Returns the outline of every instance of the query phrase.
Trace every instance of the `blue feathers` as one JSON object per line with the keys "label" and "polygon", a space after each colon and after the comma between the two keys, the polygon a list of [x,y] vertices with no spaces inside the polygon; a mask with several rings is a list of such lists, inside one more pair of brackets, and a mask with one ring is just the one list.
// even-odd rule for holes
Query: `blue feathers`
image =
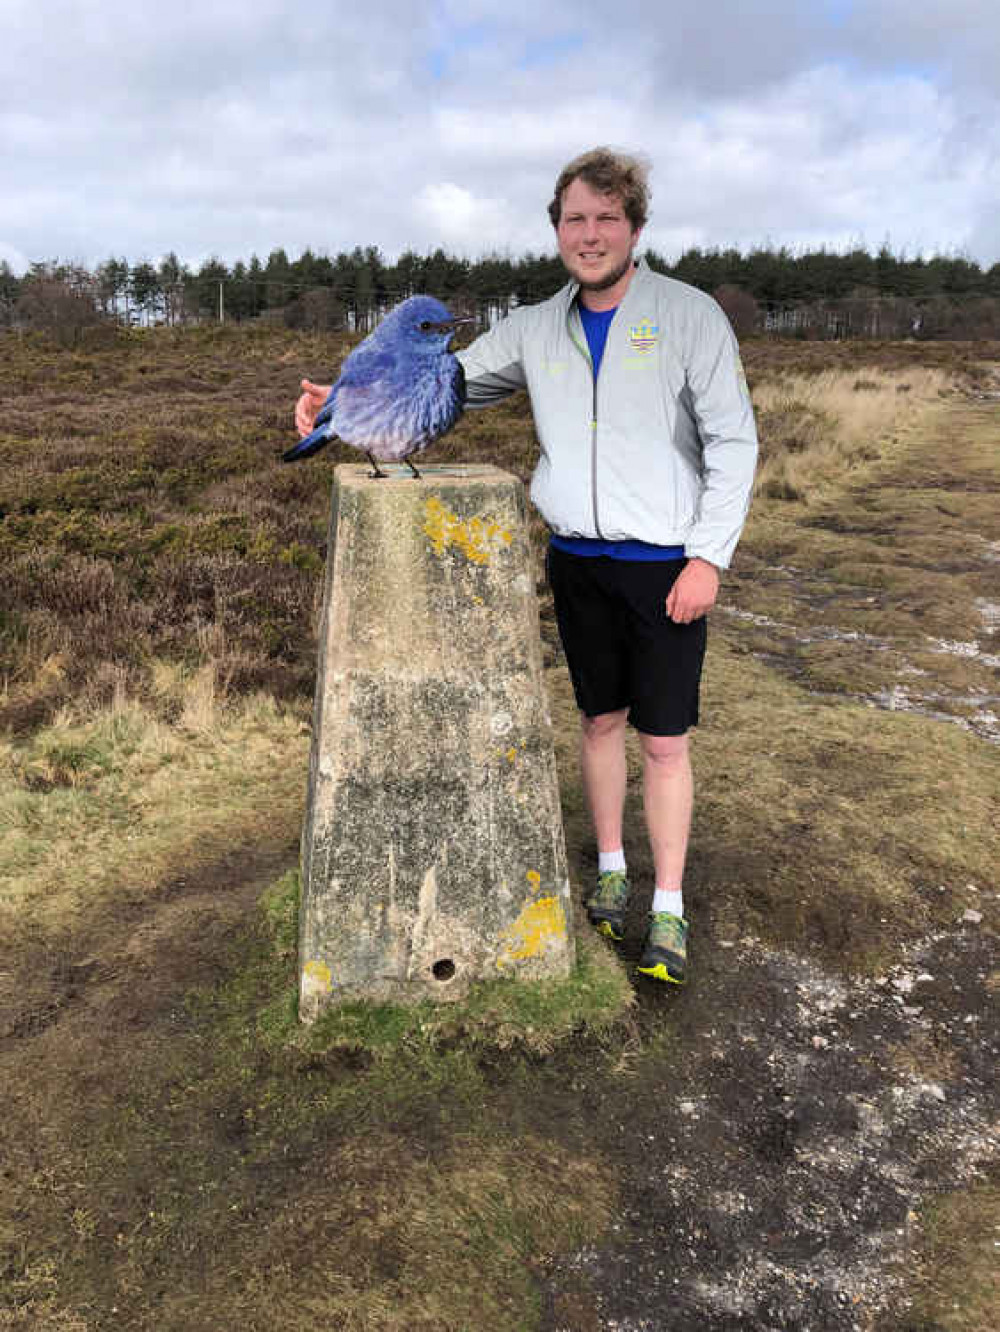
{"label": "blue feathers", "polygon": [[335,437],[367,453],[373,460],[400,461],[426,448],[453,426],[462,413],[466,395],[463,369],[448,347],[457,322],[442,303],[429,296],[414,296],[394,308],[368,337],[347,357],[310,434],[283,454],[283,461],[295,461],[312,455]]}

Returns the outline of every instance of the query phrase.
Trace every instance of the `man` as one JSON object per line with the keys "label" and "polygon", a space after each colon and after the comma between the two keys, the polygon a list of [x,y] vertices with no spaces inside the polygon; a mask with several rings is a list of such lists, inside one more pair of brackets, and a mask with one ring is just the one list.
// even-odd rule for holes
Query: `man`
{"label": "man", "polygon": [[[682,886],[693,800],[688,731],[698,720],[698,695],[709,611],[742,529],[751,493],[757,448],[752,408],[733,333],[715,301],[692,287],[652,272],[634,253],[649,211],[646,172],[637,159],[599,147],[571,161],[558,179],[549,211],[569,283],[550,300],[517,310],[459,354],[467,378],[468,406],[486,406],[523,387],[529,392],[541,449],[529,493],[553,532],[547,563],[559,628],[581,716],[582,777],[597,839],[599,876],[585,903],[591,923],[611,939],[622,940],[630,888],[623,848],[627,724],[637,729],[642,749],[644,809],[655,870],[654,893],[639,971],[678,985],[687,978],[687,929]],[[295,421],[304,434],[329,390],[304,381]]]}

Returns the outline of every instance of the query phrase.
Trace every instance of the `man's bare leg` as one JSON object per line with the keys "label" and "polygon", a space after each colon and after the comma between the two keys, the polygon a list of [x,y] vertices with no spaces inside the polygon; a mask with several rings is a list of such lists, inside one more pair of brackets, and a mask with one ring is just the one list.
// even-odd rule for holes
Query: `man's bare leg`
{"label": "man's bare leg", "polygon": [[665,982],[684,984],[687,978],[687,941],[688,927],[681,890],[693,804],[693,784],[687,736],[659,737],[642,734],[640,738],[643,752],[645,814],[654,862],[656,886],[651,907],[650,921],[638,966],[639,972]]}
{"label": "man's bare leg", "polygon": [[590,924],[601,933],[616,941],[623,939],[629,890],[622,840],[627,771],[625,738],[627,709],[616,712],[581,718],[581,763],[585,793],[592,818],[598,845],[598,875],[594,889],[585,899]]}
{"label": "man's bare leg", "polygon": [[656,888],[673,892],[681,890],[688,843],[693,805],[693,780],[690,758],[688,736],[655,736],[640,734],[643,757],[643,786],[645,815],[654,864]]}
{"label": "man's bare leg", "polygon": [[581,716],[581,764],[584,788],[594,827],[599,852],[613,852],[623,846],[623,821],[627,776],[627,765],[625,744],[627,708],[619,711],[591,717]]}

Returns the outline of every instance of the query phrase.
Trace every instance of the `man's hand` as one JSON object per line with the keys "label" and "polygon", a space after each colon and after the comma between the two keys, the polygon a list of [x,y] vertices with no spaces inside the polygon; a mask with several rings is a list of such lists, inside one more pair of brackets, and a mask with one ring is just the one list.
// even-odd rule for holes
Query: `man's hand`
{"label": "man's hand", "polygon": [[676,623],[687,624],[707,613],[715,602],[719,585],[719,572],[715,565],[698,557],[692,557],[676,579],[666,600],[666,610],[668,617]]}
{"label": "man's hand", "polygon": [[309,435],[313,429],[317,415],[330,393],[330,386],[317,385],[304,378],[300,383],[303,391],[296,404],[295,411],[295,425],[301,437]]}

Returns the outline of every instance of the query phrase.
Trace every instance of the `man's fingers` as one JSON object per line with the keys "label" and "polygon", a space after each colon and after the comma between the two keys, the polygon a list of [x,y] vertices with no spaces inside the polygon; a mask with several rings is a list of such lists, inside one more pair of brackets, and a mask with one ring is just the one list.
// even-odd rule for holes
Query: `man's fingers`
{"label": "man's fingers", "polygon": [[304,437],[312,432],[317,414],[329,396],[330,386],[318,385],[304,378],[300,382],[302,392],[295,405],[294,418],[295,424],[300,436]]}
{"label": "man's fingers", "polygon": [[310,433],[313,427],[318,408],[315,396],[306,392],[301,395],[296,404],[294,418],[296,427],[303,438]]}
{"label": "man's fingers", "polygon": [[718,573],[704,561],[694,560],[681,571],[671,589],[666,601],[666,613],[677,624],[688,624],[706,614],[714,603],[718,587]]}

